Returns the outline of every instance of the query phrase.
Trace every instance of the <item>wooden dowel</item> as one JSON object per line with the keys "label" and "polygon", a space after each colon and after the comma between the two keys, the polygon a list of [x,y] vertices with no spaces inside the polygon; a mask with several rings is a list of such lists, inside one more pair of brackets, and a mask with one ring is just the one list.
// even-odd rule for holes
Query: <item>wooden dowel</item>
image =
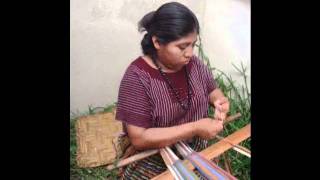
{"label": "wooden dowel", "polygon": [[229,116],[228,116],[224,122],[224,126],[225,125],[241,117],[241,113],[236,113],[235,115]]}
{"label": "wooden dowel", "polygon": [[[213,159],[213,158],[218,156],[227,150],[233,147],[231,145],[225,141],[220,141],[214,144],[213,144],[199,153],[203,156],[205,157],[203,158],[209,159]],[[250,137],[251,131],[251,124],[249,124],[235,132],[227,137],[225,138],[227,139],[234,144],[240,143]],[[171,180],[174,178],[173,177],[169,171],[166,171],[151,179],[156,180]],[[186,160],[184,162],[191,171],[192,169],[193,171],[194,167],[191,163]]]}
{"label": "wooden dowel", "polygon": [[179,180],[179,176],[175,170],[173,168],[172,163],[169,158],[167,154],[166,153],[164,148],[161,148],[160,150],[160,154],[162,157],[162,158],[164,161],[170,172],[171,172],[175,179]]}
{"label": "wooden dowel", "polygon": [[225,141],[233,146],[233,149],[240,153],[244,155],[246,155],[246,156],[251,158],[251,151],[248,149],[242,146],[235,144],[234,144],[231,142],[220,136],[216,135],[216,139],[217,138],[220,140]]}
{"label": "wooden dowel", "polygon": [[145,158],[158,153],[159,151],[159,149],[155,149],[151,150],[147,150],[140,153],[132,156],[128,158],[122,160],[118,162],[119,163],[115,166],[112,164],[108,166],[107,167],[108,170],[112,170],[112,169],[121,167],[127,165],[131,163]]}
{"label": "wooden dowel", "polygon": [[224,161],[224,165],[227,172],[232,175],[232,170],[229,158],[228,157],[227,152],[224,152],[223,155]]}
{"label": "wooden dowel", "polygon": [[247,152],[242,150],[243,149],[239,149],[238,147],[234,147],[231,149],[233,149],[241,154],[242,154],[250,158],[251,158],[251,154]]}

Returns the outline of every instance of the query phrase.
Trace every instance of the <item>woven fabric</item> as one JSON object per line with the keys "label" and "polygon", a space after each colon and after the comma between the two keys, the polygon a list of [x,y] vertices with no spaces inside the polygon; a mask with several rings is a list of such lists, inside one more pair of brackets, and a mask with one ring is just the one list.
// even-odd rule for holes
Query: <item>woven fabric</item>
{"label": "woven fabric", "polygon": [[[120,168],[120,173],[121,179],[126,180],[142,180],[151,179],[165,171],[167,168],[160,154],[159,153],[146,158],[132,163],[125,167],[121,169]],[[203,141],[199,138],[197,137],[193,139],[193,140],[189,145],[191,146],[190,147],[196,151],[200,151],[206,148],[208,146],[207,142],[206,144],[200,143]],[[172,149],[177,156],[181,159],[183,159],[181,155],[177,152],[175,148],[173,147]],[[195,170],[194,172],[198,175],[201,180],[206,178],[201,175]]]}

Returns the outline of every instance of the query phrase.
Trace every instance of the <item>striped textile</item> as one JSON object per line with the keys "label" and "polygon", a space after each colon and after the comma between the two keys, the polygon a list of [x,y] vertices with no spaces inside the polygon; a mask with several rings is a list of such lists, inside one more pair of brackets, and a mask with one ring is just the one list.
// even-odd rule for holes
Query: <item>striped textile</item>
{"label": "striped textile", "polygon": [[[126,180],[145,180],[150,179],[160,174],[166,170],[167,170],[167,168],[159,153],[157,154],[141,160],[130,164],[122,169],[120,170],[122,171],[121,175],[121,179]],[[191,144],[190,142],[190,147],[196,151],[200,151],[206,148],[206,146],[200,146],[203,144],[199,143],[202,140],[199,138],[193,138],[193,140]],[[202,180],[206,179],[205,177],[201,175],[198,171],[194,170],[195,174]],[[181,155],[179,154],[175,148],[171,148],[177,156],[178,155],[180,159],[183,159]]]}
{"label": "striped textile", "polygon": [[232,180],[236,180],[236,178],[229,173],[227,172],[211,161],[210,161],[197,152],[194,151],[184,143],[181,141],[174,145],[178,150],[179,152],[184,158],[189,160],[198,171],[204,176],[208,179],[212,179],[213,180],[215,179],[220,180],[225,179]]}
{"label": "striped textile", "polygon": [[[154,69],[147,64],[141,56],[129,65],[121,81],[118,96],[116,119],[126,123],[145,128],[156,127],[169,127],[195,121],[199,119],[208,117],[209,99],[209,93],[216,88],[216,83],[211,72],[205,64],[194,55],[187,67],[189,74],[192,95],[191,106],[185,117],[180,118],[185,112],[180,106],[175,97],[174,94],[161,76],[158,70]],[[184,72],[185,71],[181,70],[175,73],[166,73],[166,74],[172,83],[175,89],[177,89],[184,102],[187,103],[187,84]]]}

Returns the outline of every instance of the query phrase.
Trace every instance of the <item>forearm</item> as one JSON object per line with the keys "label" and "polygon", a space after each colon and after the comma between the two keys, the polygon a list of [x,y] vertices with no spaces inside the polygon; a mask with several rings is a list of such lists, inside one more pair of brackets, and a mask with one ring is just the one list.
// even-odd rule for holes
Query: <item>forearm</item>
{"label": "forearm", "polygon": [[136,149],[142,150],[147,149],[161,148],[167,146],[169,146],[181,140],[189,139],[196,135],[196,131],[195,122],[190,122],[192,123],[188,123],[176,126],[163,128],[149,128],[143,131],[139,138],[130,138],[133,143]]}

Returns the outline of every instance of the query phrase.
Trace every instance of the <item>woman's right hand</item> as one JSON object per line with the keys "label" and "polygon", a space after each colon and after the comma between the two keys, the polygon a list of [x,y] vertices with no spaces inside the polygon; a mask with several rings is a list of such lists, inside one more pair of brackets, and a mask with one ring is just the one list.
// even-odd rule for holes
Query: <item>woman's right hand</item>
{"label": "woman's right hand", "polygon": [[216,136],[223,128],[223,121],[221,121],[209,118],[204,118],[195,122],[195,125],[196,135],[203,139],[205,139],[207,140],[212,138]]}

